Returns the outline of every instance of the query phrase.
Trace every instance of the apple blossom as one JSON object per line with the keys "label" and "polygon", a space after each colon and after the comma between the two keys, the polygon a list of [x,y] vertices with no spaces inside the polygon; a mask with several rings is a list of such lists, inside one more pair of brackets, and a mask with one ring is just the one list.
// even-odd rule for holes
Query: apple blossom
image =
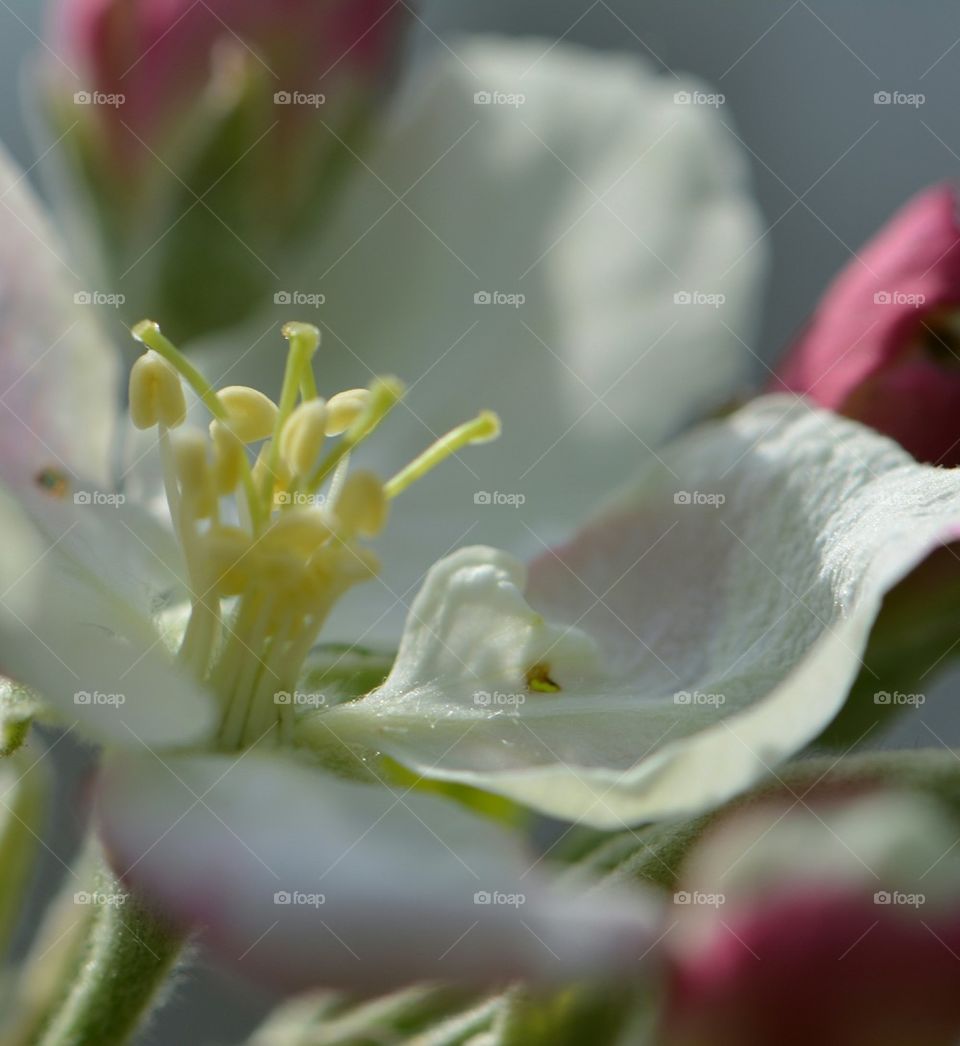
{"label": "apple blossom", "polygon": [[[472,927],[475,935],[444,961],[444,976],[481,982],[516,975],[535,981],[610,975],[653,943],[659,911],[641,896],[588,895],[556,886],[508,832],[447,802],[363,782],[341,781],[294,741],[300,670],[330,607],[345,589],[376,574],[376,558],[366,545],[387,524],[387,504],[452,453],[497,435],[498,419],[488,412],[454,429],[387,482],[346,466],[350,454],[386,418],[403,390],[394,378],[319,399],[311,364],[318,337],[315,327],[291,323],[287,374],[278,404],[241,385],[216,390],[149,322],[137,326],[145,351],[131,370],[128,403],[135,425],[156,430],[169,500],[168,526],[115,488],[90,482],[102,463],[104,435],[121,431],[111,351],[81,306],[72,310],[66,269],[50,262],[41,281],[8,282],[4,316],[15,327],[3,362],[10,416],[0,500],[4,539],[0,560],[0,664],[30,691],[20,703],[6,686],[0,708],[5,740],[22,741],[23,716],[75,725],[81,737],[106,745],[108,769],[100,790],[105,840],[119,871],[133,880],[146,862],[123,852],[138,841],[126,833],[128,811],[115,804],[124,793],[143,801],[135,818],[148,832],[181,796],[151,785],[129,791],[124,779],[179,764],[177,780],[203,782],[202,808],[252,855],[258,833],[280,831],[293,846],[282,856],[274,839],[262,841],[278,871],[257,882],[242,871],[235,896],[256,895],[249,925],[285,904],[275,893],[320,895],[297,863],[307,857],[330,865],[330,908],[280,911],[283,933],[307,931],[309,948],[284,946],[289,965],[278,963],[267,945],[247,965],[288,988],[326,981],[378,987],[438,973],[440,958]],[[30,272],[33,254],[45,257],[52,244],[19,178],[3,167],[5,207],[37,221],[10,223],[10,256]],[[215,899],[201,906],[193,896],[190,922],[205,922],[224,939],[245,931],[233,917],[231,898],[218,872]],[[185,383],[213,416],[206,432],[186,425]],[[67,378],[85,362],[99,376],[82,399]],[[410,896],[429,875],[435,879],[428,912],[413,909]],[[338,930],[367,954],[356,966],[343,966]],[[163,832],[171,845],[197,822],[176,816],[178,832]],[[489,909],[474,896],[485,889],[497,898]],[[313,833],[316,849],[305,849],[299,833]],[[247,444],[262,444],[255,464],[247,455]],[[155,882],[145,892],[161,901]],[[317,933],[328,920],[333,936]]]}
{"label": "apple blossom", "polygon": [[[385,481],[346,463],[376,439],[403,391],[393,378],[319,399],[312,361],[319,334],[311,325],[290,324],[287,369],[277,401],[246,385],[214,386],[149,322],[135,328],[146,351],[130,373],[129,404],[135,426],[156,430],[171,528],[119,490],[85,485],[84,454],[101,464],[103,431],[117,431],[118,398],[104,343],[69,324],[55,343],[68,295],[62,270],[53,268],[41,290],[53,303],[41,313],[54,347],[27,362],[15,355],[6,360],[11,385],[49,387],[4,467],[0,626],[5,670],[43,696],[48,715],[68,716],[111,749],[99,803],[103,837],[119,873],[183,922],[210,926],[212,944],[233,960],[271,927],[276,904],[265,888],[311,895],[323,861],[341,903],[335,922],[369,954],[363,970],[340,967],[316,938],[322,911],[278,918],[276,938],[251,962],[298,986],[334,972],[375,983],[426,975],[442,934],[470,929],[476,890],[516,895],[525,868],[505,835],[489,835],[453,806],[391,789],[391,759],[420,776],[459,782],[567,819],[608,827],[701,811],[745,788],[811,740],[842,707],[884,592],[955,532],[960,516],[960,476],[914,463],[894,444],[858,425],[787,399],[760,400],[732,417],[697,430],[642,466],[638,480],[567,546],[544,554],[528,573],[512,556],[484,546],[462,549],[433,567],[413,605],[395,664],[382,686],[355,700],[335,684],[318,694],[310,679],[328,679],[342,656],[311,648],[337,598],[378,571],[370,545],[387,523],[387,505],[461,448],[496,435],[497,421],[486,412],[451,430]],[[550,881],[534,880],[529,925],[550,947],[523,952],[506,972],[536,978],[598,971],[651,942],[651,917],[643,903],[555,901]],[[449,972],[474,978],[504,972],[500,943],[526,937],[523,922],[497,909]],[[81,403],[58,364],[86,352],[105,376]],[[410,902],[409,885],[435,866],[446,871],[433,891],[440,927],[424,922]],[[43,437],[47,411],[69,435],[70,464],[58,461]],[[460,843],[401,845],[420,824],[432,839],[474,840],[489,865]],[[187,424],[186,385],[209,418],[206,430]],[[325,826],[308,849],[288,826]],[[49,245],[13,223],[24,253]],[[100,419],[90,430],[70,423],[76,412]],[[409,870],[401,882],[382,873],[396,861]],[[383,953],[377,926],[400,948]],[[10,208],[24,191],[9,175]],[[362,781],[335,781],[330,769]]]}

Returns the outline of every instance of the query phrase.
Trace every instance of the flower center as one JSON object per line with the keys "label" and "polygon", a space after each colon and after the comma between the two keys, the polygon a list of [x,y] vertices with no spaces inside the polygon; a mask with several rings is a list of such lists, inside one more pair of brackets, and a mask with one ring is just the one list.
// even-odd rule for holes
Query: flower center
{"label": "flower center", "polygon": [[[495,439],[500,428],[497,416],[487,411],[446,434],[385,483],[369,471],[349,471],[350,452],[369,436],[403,396],[404,388],[396,378],[377,378],[368,388],[343,391],[325,399],[318,395],[311,362],[321,337],[314,326],[292,322],[283,327],[289,350],[279,404],[249,386],[213,387],[151,321],[143,321],[132,332],[147,349],[131,368],[129,404],[132,421],[140,429],[157,427],[167,501],[184,560],[191,597],[190,615],[177,657],[216,694],[222,706],[218,743],[231,749],[249,746],[272,733],[278,744],[292,741],[294,708],[284,696],[295,689],[304,662],[335,602],[353,586],[377,575],[379,561],[363,541],[377,537],[387,523],[389,501],[461,447]],[[185,380],[213,416],[207,432],[186,425]]]}

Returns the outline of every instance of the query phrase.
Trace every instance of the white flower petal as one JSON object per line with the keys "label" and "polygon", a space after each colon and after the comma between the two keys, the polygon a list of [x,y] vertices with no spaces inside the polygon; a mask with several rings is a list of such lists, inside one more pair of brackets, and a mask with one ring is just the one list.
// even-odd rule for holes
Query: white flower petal
{"label": "white flower petal", "polygon": [[[382,750],[420,773],[496,791],[554,815],[606,827],[696,813],[742,790],[813,739],[841,709],[884,594],[938,545],[955,537],[960,525],[960,472],[917,465],[900,447],[857,424],[808,408],[802,401],[773,397],[759,400],[727,420],[704,427],[667,449],[618,503],[567,546],[543,556],[532,567],[524,605],[521,568],[493,550],[466,550],[435,567],[415,603],[396,666],[382,688],[364,699],[330,710],[304,727]],[[529,672],[560,684],[560,692],[539,693],[529,685]]]}
{"label": "white flower petal", "polygon": [[5,489],[0,489],[0,528],[4,536],[0,558],[0,670],[39,692],[68,724],[77,723],[96,738],[130,745],[187,743],[203,735],[212,725],[215,710],[211,698],[175,665],[159,629],[159,616],[183,596],[172,540],[150,517],[124,505],[76,505],[36,493],[20,503]]}
{"label": "white flower petal", "polygon": [[353,987],[374,990],[424,979],[502,982],[517,977],[551,981],[593,976],[635,978],[644,970],[639,961],[657,939],[658,910],[645,895],[562,889],[547,882],[538,859],[525,851],[513,833],[437,797],[344,781],[293,762],[249,753],[244,756],[183,756],[164,763],[127,756],[111,759],[98,793],[101,830],[114,867],[124,880],[185,923],[206,927],[205,942],[237,969],[286,988]]}
{"label": "white flower petal", "polygon": [[76,473],[104,486],[109,475],[110,451],[118,405],[119,358],[97,322],[94,305],[78,303],[74,295],[82,290],[66,258],[66,250],[31,191],[25,174],[17,169],[0,146],[0,448],[0,478],[16,485],[33,484],[39,472]]}
{"label": "white flower petal", "polygon": [[[736,335],[749,341],[763,249],[751,249],[761,230],[737,144],[710,107],[675,103],[674,94],[698,85],[658,74],[638,58],[528,40],[478,39],[452,42],[456,55],[439,49],[369,153],[359,160],[321,241],[322,253],[294,276],[275,319],[316,318],[325,337],[315,365],[322,390],[367,384],[373,372],[396,374],[412,385],[409,399],[363,452],[387,476],[442,433],[484,407],[500,412],[505,426],[500,442],[461,454],[399,502],[383,542],[384,582],[351,593],[340,631],[351,640],[384,608],[403,609],[402,601],[440,551],[479,541],[526,555],[538,549],[528,527],[549,541],[561,538],[560,521],[605,492],[612,476],[625,476],[652,447],[698,413],[723,401],[743,377],[748,354]],[[262,324],[245,340],[234,337],[207,370],[215,377],[234,364],[229,380],[256,366],[269,392],[279,389],[278,358],[271,337],[247,351],[265,332]],[[674,295],[685,290],[726,295],[723,307],[674,304]],[[522,507],[474,504],[477,492],[524,497]],[[522,306],[475,303],[475,294],[524,294]],[[523,94],[523,104],[475,104],[477,91],[491,92],[496,99]],[[320,307],[299,304],[294,292],[324,294]],[[577,504],[570,506],[570,483],[577,487]]]}

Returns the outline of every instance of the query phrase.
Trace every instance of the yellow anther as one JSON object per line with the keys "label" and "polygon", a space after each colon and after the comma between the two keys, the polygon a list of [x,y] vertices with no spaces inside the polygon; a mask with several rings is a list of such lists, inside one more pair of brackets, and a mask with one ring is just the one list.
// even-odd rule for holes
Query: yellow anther
{"label": "yellow anther", "polygon": [[485,443],[497,438],[501,430],[500,418],[494,413],[489,411],[482,411],[477,417],[457,427],[439,439],[386,483],[385,490],[387,498],[393,498],[444,460],[467,445]]}
{"label": "yellow anther", "polygon": [[[399,379],[390,376],[376,379],[372,382],[362,409],[343,434],[343,438],[331,452],[321,462],[307,484],[308,490],[316,490],[326,477],[334,471],[345,456],[374,430],[404,395],[405,387]],[[329,411],[335,397],[326,404]]]}
{"label": "yellow anther", "polygon": [[175,368],[193,389],[215,417],[221,420],[227,420],[225,411],[216,394],[214,389],[201,373],[162,333],[158,324],[154,321],[144,320],[134,326],[131,331],[134,338],[154,351]]}
{"label": "yellow anther", "polygon": [[327,404],[326,434],[330,436],[337,436],[346,431],[357,419],[361,415],[370,400],[370,389],[358,388],[340,392],[331,397]]}
{"label": "yellow anther", "polygon": [[148,351],[138,358],[131,370],[129,384],[129,405],[131,420],[137,429],[148,429],[159,423],[173,429],[182,424],[186,416],[186,402],[179,374],[171,365],[153,351]]}
{"label": "yellow anther", "polygon": [[216,508],[216,493],[208,455],[209,444],[203,433],[195,429],[186,429],[177,434],[174,444],[174,456],[181,494],[193,515],[198,519],[203,519],[213,515]]}
{"label": "yellow anther", "polygon": [[209,568],[209,582],[220,596],[240,595],[249,587],[257,569],[256,549],[249,535],[238,527],[217,525],[212,527],[203,537],[204,556]]}
{"label": "yellow anther", "polygon": [[333,510],[338,521],[347,532],[369,538],[377,536],[383,529],[387,521],[388,504],[382,483],[377,476],[370,472],[360,470],[349,474],[338,496]]}
{"label": "yellow anther", "polygon": [[273,433],[276,422],[278,409],[275,403],[268,397],[257,390],[244,386],[231,386],[218,390],[217,395],[227,414],[231,427],[238,438],[245,443],[251,443],[268,437]]}
{"label": "yellow anther", "polygon": [[282,459],[292,473],[299,476],[309,476],[317,465],[325,438],[325,428],[328,414],[326,404],[322,399],[313,399],[301,403],[292,413],[284,425],[280,440],[280,447]]}
{"label": "yellow anther", "polygon": [[214,420],[210,425],[209,430],[213,445],[213,461],[212,466],[214,483],[219,495],[224,496],[233,493],[239,485],[241,479],[245,452],[244,445],[229,426]]}
{"label": "yellow anther", "polygon": [[329,516],[321,509],[306,507],[296,507],[280,514],[261,538],[259,545],[265,554],[281,553],[294,555],[303,562],[320,547],[330,540],[334,533]]}

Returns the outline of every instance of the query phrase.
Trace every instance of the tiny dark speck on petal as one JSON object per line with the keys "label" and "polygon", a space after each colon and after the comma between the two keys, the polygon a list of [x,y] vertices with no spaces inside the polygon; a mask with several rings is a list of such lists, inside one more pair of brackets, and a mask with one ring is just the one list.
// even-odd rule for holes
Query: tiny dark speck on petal
{"label": "tiny dark speck on petal", "polygon": [[531,667],[526,674],[526,681],[530,691],[545,693],[555,693],[561,691],[562,687],[550,677],[550,670],[548,664],[538,663]]}
{"label": "tiny dark speck on petal", "polygon": [[69,486],[66,475],[57,469],[47,467],[40,470],[35,476],[35,482],[43,491],[53,497],[62,498],[67,495]]}

